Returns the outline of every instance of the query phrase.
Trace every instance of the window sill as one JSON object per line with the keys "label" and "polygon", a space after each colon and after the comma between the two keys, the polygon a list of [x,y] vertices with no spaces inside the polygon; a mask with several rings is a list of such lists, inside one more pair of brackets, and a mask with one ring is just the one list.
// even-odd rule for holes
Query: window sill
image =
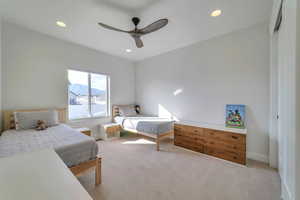
{"label": "window sill", "polygon": [[98,120],[111,118],[113,116],[108,115],[110,116],[106,116],[92,117],[85,118],[75,119],[68,119],[68,122],[79,122],[84,121],[95,120],[99,119]]}

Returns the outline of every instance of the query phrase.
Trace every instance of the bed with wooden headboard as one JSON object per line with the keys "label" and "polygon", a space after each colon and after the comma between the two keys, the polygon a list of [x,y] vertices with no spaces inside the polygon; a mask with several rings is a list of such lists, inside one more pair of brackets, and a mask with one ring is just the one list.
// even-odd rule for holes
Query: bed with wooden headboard
{"label": "bed with wooden headboard", "polygon": [[41,111],[56,110],[58,114],[58,117],[59,123],[66,123],[67,119],[67,109],[65,108],[55,108],[51,109],[31,109],[13,110],[7,110],[3,111],[3,126],[4,130],[15,129],[14,113],[17,112],[37,112]]}
{"label": "bed with wooden headboard", "polygon": [[[67,144],[72,148],[78,146],[77,151],[78,153],[80,144],[82,149],[83,142],[87,145],[93,145],[95,154],[98,150],[96,141],[91,138],[80,133],[74,129],[66,125],[60,125],[48,128],[48,130],[38,132],[34,130],[21,130],[16,131],[15,128],[14,112],[38,112],[43,111],[56,110],[58,115],[58,119],[59,123],[63,124],[67,122],[67,108],[55,108],[53,109],[34,109],[12,110],[7,110],[3,111],[3,123],[4,131],[3,136],[0,136],[0,141],[1,151],[9,151],[11,147],[10,148],[9,144],[15,144],[15,145],[23,143],[22,138],[32,136],[33,134],[38,138],[40,133],[45,141],[46,134],[57,134],[53,137],[61,137],[58,135],[62,134],[62,137],[66,137],[67,135],[75,138],[70,138],[70,142],[72,139],[72,145]],[[69,167],[75,176],[77,176],[91,169],[91,168],[95,168],[95,184],[97,185],[101,183],[101,157],[96,154],[96,157],[91,159],[87,157],[84,161]],[[60,152],[62,148],[65,152],[70,150],[68,146],[65,147],[63,146],[58,148]],[[62,129],[62,132],[54,132],[59,129],[60,131],[59,126],[65,127],[67,129]],[[46,143],[50,143],[53,141],[47,140]],[[14,148],[12,152],[16,153]],[[59,156],[59,152],[55,149]],[[4,154],[2,155],[6,156],[9,154]],[[19,135],[21,137],[15,137]],[[64,161],[66,160],[61,157]],[[11,138],[9,137],[11,133]],[[48,146],[44,148],[49,148]],[[87,148],[88,146],[83,147]],[[25,135],[28,134],[28,136]]]}
{"label": "bed with wooden headboard", "polygon": [[[116,123],[120,124],[123,130],[155,139],[156,143],[156,148],[158,152],[160,149],[160,140],[163,138],[171,136],[174,132],[173,129],[173,121],[165,118],[144,116],[136,113],[136,116],[122,116],[121,109],[127,107],[134,107],[137,105],[113,105],[112,108],[112,113],[113,121]],[[135,127],[130,125],[135,124]],[[162,127],[164,128],[159,128]]]}

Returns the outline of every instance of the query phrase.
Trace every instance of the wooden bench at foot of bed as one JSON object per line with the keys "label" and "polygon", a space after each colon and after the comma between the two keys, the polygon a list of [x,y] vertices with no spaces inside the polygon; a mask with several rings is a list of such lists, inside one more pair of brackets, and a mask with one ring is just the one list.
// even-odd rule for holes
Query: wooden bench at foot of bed
{"label": "wooden bench at foot of bed", "polygon": [[100,156],[96,156],[98,157],[96,159],[87,161],[79,164],[75,166],[69,168],[75,176],[78,176],[91,169],[91,168],[95,168],[95,185],[97,185],[101,184],[102,180],[101,175],[101,164],[102,160]]}

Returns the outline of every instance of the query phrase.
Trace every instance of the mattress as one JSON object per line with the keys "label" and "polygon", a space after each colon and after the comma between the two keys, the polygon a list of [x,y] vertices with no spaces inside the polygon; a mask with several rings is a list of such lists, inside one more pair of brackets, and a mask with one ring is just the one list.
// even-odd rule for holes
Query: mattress
{"label": "mattress", "polygon": [[173,125],[174,121],[170,120],[169,118],[165,118],[148,116],[142,116],[126,117],[119,116],[115,117],[115,122],[119,124],[126,130],[140,132],[152,134],[156,134],[158,135],[164,133],[169,132],[173,130]]}
{"label": "mattress", "polygon": [[70,127],[63,124],[51,127],[43,131],[37,131],[33,129],[23,130],[19,131],[15,130],[8,130],[4,132],[0,138],[0,157],[6,157],[21,153],[37,151],[43,149],[51,148],[55,150],[56,152],[68,167],[74,166],[86,161],[96,158],[98,151],[98,146],[94,138],[89,137]]}

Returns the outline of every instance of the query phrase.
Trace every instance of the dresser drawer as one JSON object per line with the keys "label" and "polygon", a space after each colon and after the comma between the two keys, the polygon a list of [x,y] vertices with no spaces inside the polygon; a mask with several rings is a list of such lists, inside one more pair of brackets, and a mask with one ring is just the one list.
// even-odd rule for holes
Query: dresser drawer
{"label": "dresser drawer", "polygon": [[224,141],[233,143],[238,144],[246,144],[246,136],[241,134],[239,134],[228,132],[224,132],[222,139]]}
{"label": "dresser drawer", "polygon": [[186,126],[186,131],[191,133],[196,134],[200,136],[204,136],[204,129],[203,128],[188,126]]}
{"label": "dresser drawer", "polygon": [[215,148],[205,147],[204,149],[204,153],[209,155],[223,159],[234,162],[245,165],[246,161],[246,157],[245,153],[240,153],[236,152],[232,153],[225,150]]}
{"label": "dresser drawer", "polygon": [[224,142],[223,145],[224,148],[230,150],[234,150],[244,152],[246,152],[246,144],[242,144],[228,143]]}
{"label": "dresser drawer", "polygon": [[245,152],[246,150],[246,145],[244,144],[237,144],[228,142],[220,141],[213,139],[207,139],[206,144],[206,146],[213,148],[218,148],[227,150],[232,151],[236,151]]}
{"label": "dresser drawer", "polygon": [[220,131],[208,129],[205,129],[205,136],[209,138],[217,140],[221,140],[224,136],[224,133]]}
{"label": "dresser drawer", "polygon": [[206,138],[202,136],[196,135],[198,134],[188,133],[175,133],[174,138],[175,141],[179,141],[181,140],[191,143],[205,145],[206,143]]}
{"label": "dresser drawer", "polygon": [[179,136],[185,136],[185,133],[182,131],[174,130],[174,137]]}
{"label": "dresser drawer", "polygon": [[231,143],[242,144],[246,144],[246,137],[245,135],[233,133],[229,132],[213,130],[209,129],[205,129],[205,136],[209,138],[217,140]]}
{"label": "dresser drawer", "polygon": [[174,126],[174,130],[178,132],[191,133],[196,134],[200,136],[204,136],[204,130],[203,128],[190,126],[184,125],[179,125],[175,124]]}
{"label": "dresser drawer", "polygon": [[188,142],[175,140],[174,143],[177,147],[178,146],[194,151],[202,153],[204,153],[204,146],[202,145],[190,143]]}
{"label": "dresser drawer", "polygon": [[175,141],[182,141],[192,143],[196,143],[196,141],[192,138],[180,135],[175,135],[174,140]]}
{"label": "dresser drawer", "polygon": [[175,131],[180,132],[184,130],[184,129],[182,125],[179,125],[175,124],[174,127],[174,131],[177,132]]}
{"label": "dresser drawer", "polygon": [[206,145],[205,148],[206,149],[211,152],[214,152],[220,154],[235,156],[245,157],[245,152],[238,151],[234,150],[228,150],[221,148],[211,147]]}
{"label": "dresser drawer", "polygon": [[174,129],[174,135],[189,136],[189,134],[184,127],[180,126],[176,126],[175,124]]}

